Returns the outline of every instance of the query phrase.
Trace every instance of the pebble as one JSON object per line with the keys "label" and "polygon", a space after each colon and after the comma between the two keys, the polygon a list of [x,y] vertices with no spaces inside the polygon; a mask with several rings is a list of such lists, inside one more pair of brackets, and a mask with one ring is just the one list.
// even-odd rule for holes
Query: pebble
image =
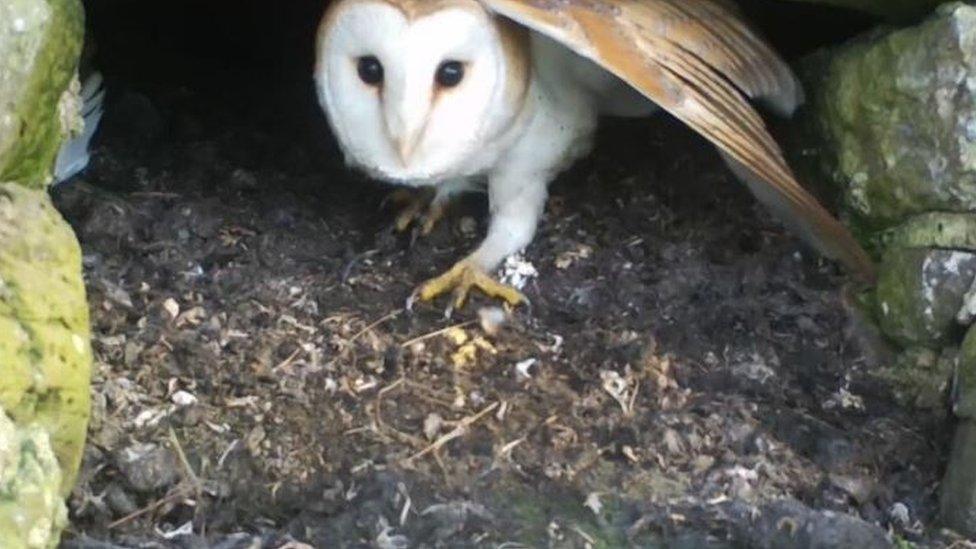
{"label": "pebble", "polygon": [[180,477],[179,465],[175,456],[169,449],[150,443],[136,443],[122,450],[116,454],[115,462],[117,467],[131,487],[138,492],[151,492],[163,489],[176,483]]}
{"label": "pebble", "polygon": [[884,530],[855,516],[843,513],[813,509],[796,500],[783,499],[761,507],[753,521],[746,518],[754,511],[746,506],[739,506],[732,514],[741,515],[743,520],[735,520],[737,541],[744,546],[760,549],[823,549],[832,548],[885,549],[891,547]]}

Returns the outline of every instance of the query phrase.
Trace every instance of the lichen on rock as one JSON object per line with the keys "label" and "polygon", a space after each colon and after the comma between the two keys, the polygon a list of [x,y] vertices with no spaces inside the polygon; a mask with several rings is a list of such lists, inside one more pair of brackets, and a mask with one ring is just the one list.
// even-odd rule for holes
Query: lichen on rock
{"label": "lichen on rock", "polygon": [[976,210],[976,6],[954,3],[940,7],[934,15],[918,26],[899,30],[882,30],[838,48],[812,55],[802,69],[811,94],[804,120],[821,142],[815,148],[822,172],[836,185],[858,233],[866,238],[903,223],[907,218],[935,211],[966,213]]}
{"label": "lichen on rock", "polygon": [[60,466],[51,447],[51,440],[45,428],[31,425],[17,427],[0,406],[0,541],[5,549],[43,549],[57,547],[60,537],[60,532],[67,524],[67,511],[61,492],[62,475]]}
{"label": "lichen on rock", "polygon": [[34,424],[49,430],[54,447],[64,471],[63,492],[70,490],[81,458],[89,412],[89,390],[91,357],[87,303],[81,274],[81,252],[72,230],[53,207],[45,190],[28,189],[12,183],[0,183],[0,355],[3,361],[0,379],[0,405],[17,424]]}
{"label": "lichen on rock", "polygon": [[954,341],[965,327],[959,325],[957,318],[976,275],[976,254],[957,250],[923,249],[890,249],[882,263],[876,292],[877,316],[881,328],[886,335],[905,347],[926,347],[937,349]]}
{"label": "lichen on rock", "polygon": [[963,250],[976,252],[976,214],[970,213],[929,212],[909,218],[899,225],[879,234],[874,246],[879,249],[900,248],[937,248]]}
{"label": "lichen on rock", "polygon": [[24,185],[40,187],[46,184],[64,132],[59,104],[76,69],[83,35],[83,9],[80,0],[4,0],[0,5],[0,181],[14,181]]}

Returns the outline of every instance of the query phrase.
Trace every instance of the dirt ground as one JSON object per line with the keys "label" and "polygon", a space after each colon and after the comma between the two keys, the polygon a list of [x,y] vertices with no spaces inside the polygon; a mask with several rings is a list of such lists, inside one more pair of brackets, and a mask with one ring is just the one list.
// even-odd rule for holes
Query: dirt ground
{"label": "dirt ground", "polygon": [[953,541],[935,527],[936,491],[949,430],[939,414],[904,410],[870,370],[879,353],[842,298],[845,279],[834,266],[819,261],[773,221],[732,178],[707,144],[668,118],[608,124],[596,152],[554,184],[546,218],[520,265],[532,305],[508,316],[480,297],[446,321],[443,301],[404,311],[404,301],[418,283],[440,272],[474,246],[485,227],[484,196],[467,198],[429,238],[392,232],[393,211],[382,203],[389,190],[345,169],[314,102],[287,88],[272,98],[220,98],[182,88],[115,93],[91,169],[81,178],[55,189],[57,203],[81,237],[95,338],[94,415],[81,482],[70,503],[73,522],[65,547],[427,547],[569,547],[886,546],[890,541],[940,547]]}

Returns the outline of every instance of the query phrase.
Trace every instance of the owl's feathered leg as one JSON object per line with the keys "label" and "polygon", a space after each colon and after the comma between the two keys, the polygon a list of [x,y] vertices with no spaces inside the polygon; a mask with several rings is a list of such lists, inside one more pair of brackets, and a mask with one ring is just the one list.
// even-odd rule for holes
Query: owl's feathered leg
{"label": "owl's feathered leg", "polygon": [[495,280],[488,272],[495,269],[505,258],[521,250],[532,240],[546,200],[547,183],[544,177],[527,178],[520,174],[494,174],[489,180],[489,195],[491,218],[487,237],[476,250],[445,273],[426,282],[415,292],[415,296],[424,301],[429,301],[451,290],[454,299],[447,313],[464,305],[472,289],[478,289],[490,297],[501,299],[513,307],[527,302],[526,298],[518,289]]}

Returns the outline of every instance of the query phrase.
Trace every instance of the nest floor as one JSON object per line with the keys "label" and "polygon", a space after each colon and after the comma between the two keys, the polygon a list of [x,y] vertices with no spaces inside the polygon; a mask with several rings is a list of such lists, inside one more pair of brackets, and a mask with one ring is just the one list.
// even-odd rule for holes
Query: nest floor
{"label": "nest floor", "polygon": [[97,358],[92,427],[80,484],[72,499],[67,547],[279,547],[292,540],[316,547],[567,547],[759,545],[799,524],[822,524],[812,536],[870,539],[869,521],[890,530],[894,538],[936,545],[947,542],[935,527],[936,491],[949,431],[941,416],[902,409],[887,385],[870,374],[877,356],[869,330],[843,301],[845,278],[778,226],[733,178],[709,146],[669,118],[607,123],[594,154],[554,183],[545,219],[520,268],[537,271],[524,288],[533,305],[507,317],[481,296],[446,321],[443,301],[403,310],[414,286],[448,267],[476,244],[486,225],[484,196],[468,196],[429,237],[395,233],[386,188],[345,169],[312,98],[291,88],[273,96],[229,99],[176,87],[121,93],[106,118],[92,165],[86,175],[55,190],[57,204],[81,236]]}

